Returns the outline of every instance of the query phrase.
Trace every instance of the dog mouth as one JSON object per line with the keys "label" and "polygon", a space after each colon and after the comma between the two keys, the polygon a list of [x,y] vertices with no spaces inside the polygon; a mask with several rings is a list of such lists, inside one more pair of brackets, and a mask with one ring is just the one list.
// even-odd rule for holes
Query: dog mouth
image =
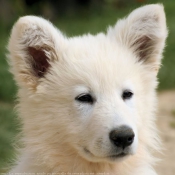
{"label": "dog mouth", "polygon": [[[123,151],[117,154],[109,155],[110,156],[100,157],[98,155],[98,159],[99,158],[104,158],[107,159],[105,158],[113,160],[123,158],[129,155],[130,154]],[[92,153],[86,148],[84,148],[84,152],[89,155],[95,157],[97,157],[97,156],[96,156]]]}
{"label": "dog mouth", "polygon": [[115,158],[113,159],[118,158],[122,158],[128,155],[127,153],[122,152],[116,155],[112,155],[108,157],[110,158]]}

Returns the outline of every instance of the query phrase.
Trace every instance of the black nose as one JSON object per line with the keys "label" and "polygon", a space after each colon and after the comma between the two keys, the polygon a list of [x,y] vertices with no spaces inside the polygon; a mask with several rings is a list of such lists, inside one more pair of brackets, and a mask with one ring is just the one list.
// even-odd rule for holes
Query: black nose
{"label": "black nose", "polygon": [[121,126],[111,131],[109,136],[111,141],[118,147],[122,147],[123,149],[132,144],[134,140],[134,135],[135,137],[133,130],[129,127],[124,125],[122,126]]}

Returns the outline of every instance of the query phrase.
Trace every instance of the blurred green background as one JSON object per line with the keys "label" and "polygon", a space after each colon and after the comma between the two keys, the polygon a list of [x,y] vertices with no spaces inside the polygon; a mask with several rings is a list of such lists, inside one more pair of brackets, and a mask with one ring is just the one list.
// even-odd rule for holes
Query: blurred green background
{"label": "blurred green background", "polygon": [[153,0],[49,0],[51,1],[43,0],[0,0],[0,173],[5,172],[7,166],[14,156],[13,141],[18,132],[18,123],[14,109],[13,111],[15,101],[16,87],[11,74],[8,71],[8,66],[6,56],[7,52],[6,47],[12,26],[17,19],[21,16],[32,14],[42,16],[51,21],[62,31],[69,36],[78,35],[85,33],[90,33],[95,34],[100,31],[105,31],[108,25],[114,25],[117,20],[118,19],[125,16],[134,9],[145,4],[154,3],[164,3],[167,18],[167,22],[169,30],[169,34],[166,51],[164,55],[163,65],[158,75],[160,83],[158,90],[175,89],[175,60],[174,56],[175,50],[175,0],[159,0],[161,1]]}

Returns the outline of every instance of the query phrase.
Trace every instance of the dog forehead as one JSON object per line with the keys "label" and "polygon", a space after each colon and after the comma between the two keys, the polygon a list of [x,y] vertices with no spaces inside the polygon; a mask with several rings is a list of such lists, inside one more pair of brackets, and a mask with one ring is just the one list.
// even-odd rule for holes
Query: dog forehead
{"label": "dog forehead", "polygon": [[69,59],[75,62],[81,60],[81,62],[85,61],[84,62],[92,64],[96,66],[100,66],[104,64],[103,63],[111,66],[110,64],[114,65],[128,64],[132,65],[131,64],[135,63],[135,59],[133,58],[132,60],[132,57],[136,57],[135,56],[130,49],[124,46],[116,40],[114,40],[108,37],[105,34],[101,33],[99,34],[94,36],[94,35],[87,34],[89,35],[84,35],[80,37],[74,37],[69,39],[68,46],[66,51],[68,55],[67,56]]}
{"label": "dog forehead", "polygon": [[112,41],[103,34],[100,34],[96,36],[88,35],[69,39],[68,46],[64,55],[67,64],[64,68],[67,76],[70,76],[67,78],[63,74],[62,79],[68,80],[75,79],[71,82],[75,82],[78,84],[83,84],[87,87],[98,90],[104,88],[112,89],[114,87],[118,84],[120,86],[125,86],[122,84],[127,84],[129,79],[129,83],[137,73],[137,65],[135,65],[135,61],[131,52],[126,50],[128,49],[121,46],[119,43]]}
{"label": "dog forehead", "polygon": [[95,36],[91,35],[86,35],[82,37],[76,37],[72,39],[71,39],[67,50],[68,52],[68,58],[71,58],[72,61],[79,65],[82,64],[83,67],[87,68],[98,69],[98,71],[103,71],[107,70],[111,72],[114,68],[114,72],[121,69],[125,70],[125,69],[129,70],[131,66],[131,70],[133,71],[133,66],[138,66],[134,63],[136,63],[136,59],[134,53],[128,48],[122,45],[116,41],[112,40],[105,35],[103,34],[99,34]]}

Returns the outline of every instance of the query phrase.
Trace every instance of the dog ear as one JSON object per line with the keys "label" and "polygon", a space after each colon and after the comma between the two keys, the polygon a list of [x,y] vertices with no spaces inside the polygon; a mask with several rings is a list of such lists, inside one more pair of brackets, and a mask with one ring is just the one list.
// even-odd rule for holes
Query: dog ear
{"label": "dog ear", "polygon": [[9,54],[9,62],[11,66],[11,70],[14,75],[17,82],[19,86],[26,86],[32,88],[36,87],[36,86],[39,81],[39,79],[43,78],[48,71],[50,67],[52,62],[59,59],[59,53],[60,48],[64,43],[64,38],[62,34],[49,22],[41,18],[33,16],[26,16],[21,18],[20,18],[14,26],[11,35],[8,46]]}
{"label": "dog ear", "polygon": [[159,68],[163,50],[165,45],[165,40],[167,36],[167,32],[165,15],[164,10],[162,5],[158,4],[154,5],[147,5],[142,7],[135,10],[126,18],[117,22],[117,23],[114,28],[109,28],[108,32],[108,36],[115,39],[118,43],[119,42],[125,47],[129,48],[137,56],[138,60],[139,61],[143,63],[151,66],[151,69],[158,70]]}

